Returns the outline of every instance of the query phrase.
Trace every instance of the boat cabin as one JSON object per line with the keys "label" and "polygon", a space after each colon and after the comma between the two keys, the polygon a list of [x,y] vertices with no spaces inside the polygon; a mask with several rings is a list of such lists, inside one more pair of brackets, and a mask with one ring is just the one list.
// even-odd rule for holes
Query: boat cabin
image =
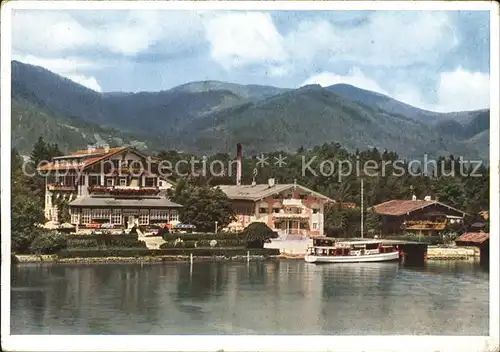
{"label": "boat cabin", "polygon": [[391,253],[397,250],[394,245],[386,245],[381,241],[337,241],[334,239],[322,238],[313,239],[313,246],[308,249],[308,255],[325,256],[357,256],[387,253]]}

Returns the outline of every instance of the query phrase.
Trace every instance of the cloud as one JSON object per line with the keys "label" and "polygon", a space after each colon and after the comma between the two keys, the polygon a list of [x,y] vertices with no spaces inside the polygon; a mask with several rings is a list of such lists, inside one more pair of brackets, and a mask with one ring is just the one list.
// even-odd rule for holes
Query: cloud
{"label": "cloud", "polygon": [[88,45],[95,45],[94,36],[91,31],[81,25],[68,14],[63,12],[51,11],[17,10],[13,12],[12,28],[13,44],[13,49],[22,53],[28,53],[34,55],[40,55],[47,54],[56,55],[65,51]]}
{"label": "cloud", "polygon": [[65,77],[79,84],[84,86],[97,92],[102,92],[102,89],[95,77],[89,77],[78,75],[74,75],[70,74]]}
{"label": "cloud", "polygon": [[356,67],[351,69],[347,75],[340,75],[330,72],[323,72],[317,75],[312,76],[301,84],[301,86],[312,84],[318,84],[324,87],[333,85],[338,84],[348,84],[360,88],[376,92],[383,94],[390,94],[382,88],[373,80],[364,75],[362,71]]}
{"label": "cloud", "polygon": [[288,29],[281,34],[273,23],[273,19],[269,14],[260,12],[230,12],[215,16],[205,22],[207,40],[211,43],[211,57],[227,70],[238,69],[258,65],[268,68],[266,73],[275,72],[278,77],[311,70],[330,71],[332,66],[347,62],[353,67],[405,67],[417,64],[428,64],[439,61],[443,53],[451,50],[460,44],[450,16],[445,12],[400,12],[381,11],[372,13],[351,26],[321,17],[304,16],[307,19],[290,24]]}
{"label": "cloud", "polygon": [[186,42],[189,46],[190,40],[201,36],[200,32],[203,28],[201,18],[197,12],[177,11],[162,12],[156,11],[120,11],[121,16],[111,16],[103,11],[89,11],[89,14],[96,16],[96,20],[88,20],[83,26],[78,20],[83,18],[75,13],[60,11],[39,11],[23,10],[14,12],[12,28],[14,49],[19,52],[40,56],[56,55],[70,52],[83,54],[88,49],[93,50],[97,49],[125,56],[134,56],[146,50],[156,43],[165,41],[163,48],[168,52],[173,47],[178,50]]}
{"label": "cloud", "polygon": [[405,66],[417,63],[428,63],[437,59],[439,55],[459,44],[449,17],[445,12],[395,12],[381,11],[373,14],[365,21],[356,26],[346,27],[323,19],[302,21],[297,26],[286,38],[286,44],[288,49],[293,56],[308,63],[317,59],[331,63],[346,61],[367,66],[379,66],[390,67]]}
{"label": "cloud", "polygon": [[272,67],[274,74],[281,75],[287,72],[286,68],[282,67],[287,59],[287,54],[283,46],[283,38],[274,25],[271,16],[268,14],[256,12],[229,13],[213,17],[206,22],[206,35],[211,47],[211,57],[227,69],[240,68],[246,66],[258,64],[267,64]]}
{"label": "cloud", "polygon": [[368,77],[358,68],[351,69],[347,75],[341,75],[330,72],[323,72],[317,75],[312,76],[301,84],[301,86],[309,84],[319,84],[324,87],[342,83],[352,85],[359,88],[368,90],[387,95],[407,104],[432,111],[441,112],[451,112],[484,109],[489,107],[489,74],[480,72],[472,72],[465,70],[459,66],[455,70],[447,72],[440,73],[438,82],[435,88],[437,99],[435,102],[430,102],[425,98],[421,89],[410,81],[402,82],[398,83],[389,90],[384,89],[374,80]]}
{"label": "cloud", "polygon": [[12,58],[13,60],[17,60],[31,65],[40,66],[45,68],[56,73],[74,71],[83,71],[95,68],[97,63],[91,61],[79,58],[71,57],[64,59],[49,59],[32,55],[22,55],[14,54]]}
{"label": "cloud", "polygon": [[423,91],[409,82],[404,82],[396,85],[389,95],[398,100],[413,106],[432,111],[439,112],[451,112],[476,110],[490,108],[489,81],[489,74],[481,72],[474,72],[465,70],[459,66],[454,70],[443,72],[439,74],[439,80],[434,88],[436,100],[432,102],[423,97]]}
{"label": "cloud", "polygon": [[471,110],[488,108],[490,103],[489,86],[490,88],[489,74],[478,72],[465,71],[462,67],[459,67],[451,72],[445,72],[441,73],[437,94],[438,100],[437,108],[441,111]]}
{"label": "cloud", "polygon": [[23,55],[13,55],[13,59],[29,64],[43,67],[54,73],[58,74],[84,86],[98,92],[102,91],[101,87],[95,77],[86,75],[85,72],[96,67],[95,63],[85,60],[77,58],[57,59],[50,59],[42,58],[31,55],[21,56]]}
{"label": "cloud", "polygon": [[432,11],[333,11],[320,13],[313,11],[280,11],[276,12],[254,11],[98,11],[14,10],[12,28],[14,59],[41,66],[97,90],[102,86],[106,90],[160,90],[191,80],[209,79],[292,87],[307,77],[303,84],[318,83],[322,85],[345,83],[391,96],[406,103],[426,109],[442,111],[482,108],[489,106],[489,13]]}

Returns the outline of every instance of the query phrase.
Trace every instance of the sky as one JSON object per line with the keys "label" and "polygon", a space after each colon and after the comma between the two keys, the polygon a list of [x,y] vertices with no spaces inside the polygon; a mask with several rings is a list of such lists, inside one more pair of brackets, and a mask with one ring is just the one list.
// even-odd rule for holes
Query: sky
{"label": "sky", "polygon": [[489,108],[489,74],[490,42],[489,13],[485,11],[257,11],[132,10],[16,10],[12,22],[12,59],[44,67],[99,92],[122,91],[136,92],[165,90],[191,81],[216,80],[242,84],[256,84],[290,88],[297,88],[307,84],[329,85],[343,83],[378,92],[420,108],[442,112]]}

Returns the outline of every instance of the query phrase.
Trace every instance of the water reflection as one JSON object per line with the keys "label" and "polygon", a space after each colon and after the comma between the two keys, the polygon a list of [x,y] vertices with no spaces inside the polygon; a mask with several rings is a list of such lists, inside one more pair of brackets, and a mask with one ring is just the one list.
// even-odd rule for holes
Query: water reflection
{"label": "water reflection", "polygon": [[282,261],[263,263],[214,263],[130,265],[23,265],[12,268],[12,333],[68,334],[326,334],[488,334],[488,273],[473,264],[454,262],[430,264],[423,268],[408,268],[395,263],[380,263],[325,265],[317,265],[294,261]]}

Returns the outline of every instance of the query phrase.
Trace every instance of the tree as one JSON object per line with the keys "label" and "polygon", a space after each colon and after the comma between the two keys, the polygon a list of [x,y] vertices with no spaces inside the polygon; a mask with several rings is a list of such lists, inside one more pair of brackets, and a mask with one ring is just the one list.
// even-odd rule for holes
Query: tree
{"label": "tree", "polygon": [[266,224],[259,222],[255,222],[250,224],[242,231],[240,235],[242,236],[243,240],[247,242],[247,248],[263,248],[265,242],[273,238],[277,238],[278,234],[270,229]]}
{"label": "tree", "polygon": [[19,155],[16,150],[12,150],[11,161],[11,226],[11,243],[13,252],[28,252],[31,243],[41,231],[36,225],[44,222],[43,203],[39,197],[34,197],[30,189],[31,182],[31,178],[24,174],[22,168],[22,159]]}
{"label": "tree", "polygon": [[169,194],[171,200],[184,206],[180,210],[180,217],[181,221],[187,223],[195,225],[199,231],[209,232],[215,230],[215,222],[217,221],[219,228],[223,228],[233,221],[235,217],[228,198],[219,188],[212,188],[207,185],[201,185],[183,180],[181,180],[174,191]]}
{"label": "tree", "polygon": [[364,225],[366,232],[373,234],[379,234],[381,227],[381,220],[379,215],[373,212],[370,211],[366,214],[365,219],[365,223]]}
{"label": "tree", "polygon": [[71,216],[69,210],[69,205],[68,200],[65,199],[60,201],[57,205],[59,217],[59,222],[61,223],[65,223],[65,222],[69,223],[71,220]]}
{"label": "tree", "polygon": [[47,144],[44,139],[41,135],[33,146],[32,153],[31,151],[30,159],[36,167],[41,161],[51,161],[54,157],[63,155],[59,149],[57,144]]}
{"label": "tree", "polygon": [[33,193],[33,197],[39,197],[43,203],[45,193],[45,176],[37,172],[37,168],[45,162],[50,162],[54,157],[63,155],[59,149],[57,144],[47,144],[41,135],[33,147],[32,151],[30,155],[30,159],[31,163],[27,166],[27,171],[35,176],[31,176],[30,188]]}
{"label": "tree", "polygon": [[347,225],[347,219],[342,209],[336,206],[332,206],[327,209],[325,215],[325,229],[328,234],[333,237],[337,237],[344,236]]}

